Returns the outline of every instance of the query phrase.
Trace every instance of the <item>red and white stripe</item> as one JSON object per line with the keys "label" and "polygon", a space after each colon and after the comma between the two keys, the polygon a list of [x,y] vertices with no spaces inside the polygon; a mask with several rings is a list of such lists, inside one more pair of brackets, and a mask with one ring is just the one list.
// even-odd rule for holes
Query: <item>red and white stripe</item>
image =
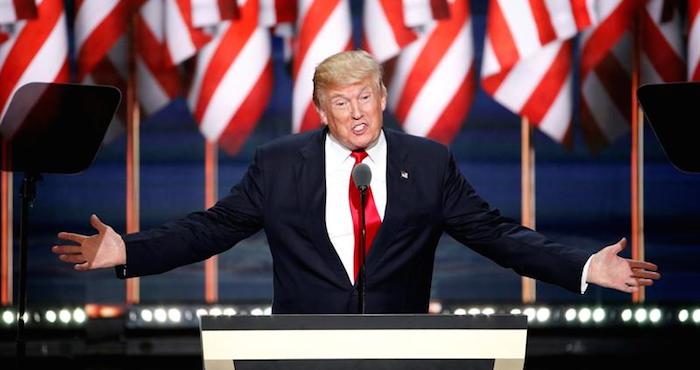
{"label": "red and white stripe", "polygon": [[632,38],[628,30],[639,5],[635,0],[614,0],[600,2],[597,11],[600,22],[590,29],[583,32],[580,43],[581,53],[581,121],[585,140],[592,151],[597,152],[628,131],[631,112],[631,77]]}
{"label": "red and white stripe", "polygon": [[35,0],[0,0],[0,24],[11,23],[21,20],[32,19],[37,17],[37,9]]}
{"label": "red and white stripe", "polygon": [[173,64],[177,65],[194,56],[205,44],[211,40],[211,36],[201,29],[197,28],[193,25],[191,0],[165,0],[164,9],[164,29],[166,49]]}
{"label": "red and white stripe", "polygon": [[347,0],[300,0],[298,8],[297,34],[294,44],[294,57],[292,73],[294,82],[293,93],[292,122],[292,131],[296,133],[317,128],[320,124],[320,120],[315,110],[312,100],[313,85],[312,81],[315,67],[326,58],[341,51],[349,50],[352,45],[351,17],[349,4]]}
{"label": "red and white stripe", "polygon": [[[76,10],[74,26],[77,55],[78,75],[77,79],[82,82],[104,61],[108,53],[112,49],[119,39],[124,37],[128,24],[128,6],[126,1],[122,0],[76,0],[75,6]],[[120,63],[126,63],[126,54],[124,60]]]}
{"label": "red and white stripe", "polygon": [[140,103],[146,114],[152,114],[164,107],[181,92],[180,77],[172,59],[166,49],[164,28],[165,16],[164,2],[160,0],[148,0],[139,10],[136,16],[135,24],[136,56],[135,60],[137,77],[137,94]]}
{"label": "red and white stripe", "polygon": [[688,35],[688,79],[694,81],[700,81],[700,0],[689,0],[688,5],[688,22],[689,26]]}
{"label": "red and white stripe", "polygon": [[370,53],[381,63],[394,57],[399,54],[402,49],[418,38],[418,34],[410,28],[406,26],[404,19],[404,10],[407,0],[398,1],[394,0],[365,0],[363,12],[363,48]]}
{"label": "red and white stripe", "polygon": [[418,40],[406,47],[398,57],[389,88],[389,106],[406,132],[415,135],[428,137],[448,144],[457,133],[469,110],[474,92],[474,60],[471,16],[467,0],[455,0],[450,3],[450,18],[437,20],[427,25]]}
{"label": "red and white stripe", "polygon": [[682,21],[676,1],[666,0],[650,0],[641,14],[640,24],[642,41],[641,64],[641,84],[686,81],[686,74],[685,53],[683,39]]}
{"label": "red and white stripe", "polygon": [[236,0],[188,0],[191,1],[192,17],[192,25],[197,28],[215,26],[224,21],[233,19],[239,16]]}
{"label": "red and white stripe", "polygon": [[9,39],[0,45],[0,100],[0,118],[4,115],[10,100],[15,91],[20,87],[29,82],[68,82],[69,77],[68,68],[68,43],[66,17],[64,10],[63,0],[44,0],[37,2],[38,15],[35,19],[17,22],[9,33]]}
{"label": "red and white stripe", "polygon": [[211,141],[218,141],[220,146],[228,153],[232,155],[236,154],[251,132],[264,110],[271,95],[273,83],[270,34],[268,29],[259,23],[259,0],[243,0],[240,5],[240,18],[222,23],[216,28],[214,40],[201,50],[197,57],[197,64],[193,83],[188,98],[189,107],[204,136]]}
{"label": "red and white stripe", "polygon": [[556,141],[567,145],[571,144],[572,99],[572,45],[570,39],[583,29],[590,26],[595,17],[592,0],[551,1],[547,0],[491,0],[489,9],[484,56],[482,63],[482,86],[495,100],[520,116],[527,117],[533,125]]}

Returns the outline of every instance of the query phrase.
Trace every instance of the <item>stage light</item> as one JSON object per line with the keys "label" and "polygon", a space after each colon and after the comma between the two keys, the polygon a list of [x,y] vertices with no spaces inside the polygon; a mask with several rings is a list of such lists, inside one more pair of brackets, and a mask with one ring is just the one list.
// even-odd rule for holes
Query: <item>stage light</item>
{"label": "stage light", "polygon": [[537,308],[536,317],[539,322],[547,322],[551,315],[551,310],[545,307],[542,307],[538,309]]}
{"label": "stage light", "polygon": [[237,314],[237,312],[234,308],[228,307],[223,310],[223,314],[227,316],[233,316]]}
{"label": "stage light", "polygon": [[454,315],[466,315],[467,313],[466,309],[462,308],[458,308],[454,310]]}
{"label": "stage light", "polygon": [[208,314],[207,310],[203,308],[200,308],[196,310],[196,316],[199,317],[203,316]]}
{"label": "stage light", "polygon": [[473,307],[467,311],[467,314],[472,315],[478,315],[482,312],[481,311],[479,308]]}
{"label": "stage light", "polygon": [[272,312],[272,310],[271,306],[269,306],[264,309],[263,314],[267,316],[270,316]]}
{"label": "stage light", "polygon": [[645,322],[647,318],[647,310],[643,308],[639,308],[635,311],[634,315],[635,321],[640,324]]}
{"label": "stage light", "polygon": [[256,307],[257,308],[253,308],[250,313],[254,316],[260,316],[264,314],[264,312],[262,308]]}
{"label": "stage light", "polygon": [[56,313],[52,310],[47,310],[44,316],[49,323],[55,323],[57,317]]}
{"label": "stage light", "polygon": [[627,322],[631,320],[633,315],[631,309],[626,309],[622,311],[621,316],[623,322]]}
{"label": "stage light", "polygon": [[181,312],[179,309],[175,308],[170,308],[167,313],[168,319],[172,322],[179,323],[181,320]]}
{"label": "stage light", "polygon": [[14,321],[15,315],[12,311],[8,310],[7,310],[3,312],[2,318],[4,323],[8,325],[12,324]]}
{"label": "stage light", "polygon": [[154,310],[154,317],[156,321],[160,323],[164,323],[167,319],[167,313],[165,309],[163,308],[158,308]]}
{"label": "stage light", "polygon": [[59,312],[58,317],[61,322],[65,324],[67,324],[70,322],[71,318],[71,314],[69,310],[67,309],[61,309]]}
{"label": "stage light", "polygon": [[145,309],[141,310],[141,319],[145,322],[150,323],[153,319],[153,312],[149,309]]}
{"label": "stage light", "polygon": [[527,308],[523,310],[523,312],[528,318],[528,322],[533,322],[536,316],[536,311],[534,308],[530,307]]}
{"label": "stage light", "polygon": [[605,318],[606,314],[605,315],[605,310],[602,308],[599,307],[593,310],[593,312],[592,317],[594,322],[598,323],[602,322]]}
{"label": "stage light", "polygon": [[86,314],[84,310],[80,308],[76,308],[73,312],[73,319],[76,323],[81,324],[85,322],[86,320]]}
{"label": "stage light", "polygon": [[37,312],[35,312],[32,316],[32,320],[35,322],[40,322],[41,320],[41,315]]}
{"label": "stage light", "polygon": [[513,308],[512,310],[511,308],[510,314],[514,315],[518,315],[522,314],[522,311],[518,308]]}
{"label": "stage light", "polygon": [[591,319],[592,314],[590,309],[588,308],[583,308],[579,310],[578,314],[578,318],[580,322],[585,324],[586,323]]}
{"label": "stage light", "polygon": [[661,310],[657,308],[653,308],[649,313],[649,319],[652,323],[656,323],[660,321],[662,314],[661,315]]}
{"label": "stage light", "polygon": [[490,307],[487,307],[482,310],[482,314],[487,315],[493,315],[495,313],[495,309]]}
{"label": "stage light", "polygon": [[577,315],[576,309],[572,308],[570,308],[565,311],[565,318],[567,322],[570,322],[575,320]]}
{"label": "stage light", "polygon": [[218,307],[214,307],[209,310],[209,315],[214,316],[218,316],[222,315],[222,310],[219,308]]}
{"label": "stage light", "polygon": [[694,309],[692,313],[692,319],[695,324],[700,323],[700,309]]}
{"label": "stage light", "polygon": [[687,309],[683,309],[679,311],[678,316],[678,320],[683,323],[687,321],[689,317],[689,313]]}

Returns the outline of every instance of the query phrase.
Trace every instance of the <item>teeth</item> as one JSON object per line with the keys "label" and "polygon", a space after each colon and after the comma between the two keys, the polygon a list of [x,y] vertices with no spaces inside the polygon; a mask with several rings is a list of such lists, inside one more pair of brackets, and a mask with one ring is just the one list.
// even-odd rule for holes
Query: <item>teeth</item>
{"label": "teeth", "polygon": [[359,124],[353,127],[353,131],[357,132],[361,131],[364,128],[365,124]]}

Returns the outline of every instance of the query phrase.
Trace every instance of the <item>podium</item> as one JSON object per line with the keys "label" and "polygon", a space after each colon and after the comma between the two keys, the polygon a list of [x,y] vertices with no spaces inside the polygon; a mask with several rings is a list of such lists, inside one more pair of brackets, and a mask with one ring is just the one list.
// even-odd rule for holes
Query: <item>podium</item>
{"label": "podium", "polygon": [[377,370],[401,369],[442,370],[465,369],[523,370],[527,333],[527,317],[520,315],[487,315],[466,316],[438,315],[274,315],[270,316],[202,316],[200,326],[205,370],[275,370],[279,369],[298,370],[325,369],[344,370],[348,369]]}

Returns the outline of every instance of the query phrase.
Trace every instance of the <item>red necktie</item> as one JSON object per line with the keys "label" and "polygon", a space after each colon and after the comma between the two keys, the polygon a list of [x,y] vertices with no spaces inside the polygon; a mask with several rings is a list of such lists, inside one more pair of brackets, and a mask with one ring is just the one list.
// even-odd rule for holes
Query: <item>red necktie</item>
{"label": "red necktie", "polygon": [[[360,192],[350,176],[349,195],[350,205],[353,222],[353,227],[355,239],[354,250],[354,271],[355,281],[357,281],[360,268],[362,264],[360,253],[361,225],[360,210]],[[366,193],[365,216],[366,231],[365,256],[367,256],[375,236],[382,223],[373,198],[371,187],[368,187]],[[369,155],[364,151],[353,151],[351,154],[355,161],[355,165],[359,164]]]}

